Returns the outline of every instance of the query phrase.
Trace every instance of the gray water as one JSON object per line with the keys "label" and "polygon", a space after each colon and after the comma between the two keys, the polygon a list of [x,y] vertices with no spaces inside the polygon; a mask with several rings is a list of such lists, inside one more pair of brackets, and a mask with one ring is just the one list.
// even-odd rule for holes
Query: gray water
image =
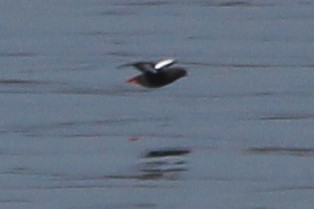
{"label": "gray water", "polygon": [[[172,209],[176,208],[251,209],[312,209],[314,204],[313,194],[314,186],[314,58],[314,2],[303,0],[246,0],[242,1],[214,0],[175,0],[171,1],[151,0],[70,0],[66,1],[12,0],[1,0],[0,5],[0,105],[0,208],[37,209]],[[124,80],[138,73],[132,69],[116,69],[120,64],[140,60],[156,60],[168,57],[174,58],[189,71],[189,76],[165,88],[150,90],[126,84]]]}

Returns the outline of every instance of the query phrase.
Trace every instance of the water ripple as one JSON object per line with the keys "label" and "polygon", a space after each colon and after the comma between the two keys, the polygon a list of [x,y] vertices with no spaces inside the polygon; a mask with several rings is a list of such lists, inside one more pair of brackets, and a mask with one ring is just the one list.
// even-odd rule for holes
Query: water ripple
{"label": "water ripple", "polygon": [[16,51],[12,52],[0,52],[0,57],[32,57],[36,56],[36,54],[31,52],[25,51]]}
{"label": "water ripple", "polygon": [[290,112],[286,113],[275,113],[269,116],[266,116],[258,117],[257,120],[266,121],[282,121],[299,120],[310,120],[314,119],[314,114],[312,113],[293,113]]}
{"label": "water ripple", "polygon": [[258,154],[267,155],[271,154],[280,155],[285,155],[298,156],[305,157],[314,156],[314,148],[309,148],[285,147],[273,147],[269,146],[271,147],[255,147],[246,149],[245,152],[251,153],[254,154]]}

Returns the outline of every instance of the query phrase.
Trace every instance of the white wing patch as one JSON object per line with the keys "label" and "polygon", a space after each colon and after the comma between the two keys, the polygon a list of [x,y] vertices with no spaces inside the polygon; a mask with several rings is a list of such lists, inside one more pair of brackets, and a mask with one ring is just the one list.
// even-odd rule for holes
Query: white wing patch
{"label": "white wing patch", "polygon": [[168,66],[173,65],[176,61],[173,59],[163,59],[165,60],[161,60],[157,62],[154,66],[155,69],[158,70]]}

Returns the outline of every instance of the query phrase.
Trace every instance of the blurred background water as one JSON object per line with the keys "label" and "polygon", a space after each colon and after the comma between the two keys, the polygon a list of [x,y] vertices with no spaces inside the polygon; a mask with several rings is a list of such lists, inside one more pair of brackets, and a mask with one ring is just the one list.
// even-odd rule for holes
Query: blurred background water
{"label": "blurred background water", "polygon": [[[27,0],[0,0],[0,116],[0,208],[118,209],[153,208],[278,209],[313,208],[314,172],[314,83],[313,61],[314,47],[314,2],[307,0],[291,1],[246,0],[242,1],[224,0],[164,0],[57,0],[51,1]],[[188,69],[189,76],[165,88],[152,90],[125,84],[125,80],[138,72],[132,69],[116,69],[120,64],[140,60],[155,60],[169,57],[177,58],[180,65]]]}

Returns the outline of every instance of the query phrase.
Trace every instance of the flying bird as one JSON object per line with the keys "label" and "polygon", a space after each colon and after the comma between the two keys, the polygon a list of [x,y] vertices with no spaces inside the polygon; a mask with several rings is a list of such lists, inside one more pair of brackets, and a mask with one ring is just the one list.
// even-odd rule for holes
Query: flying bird
{"label": "flying bird", "polygon": [[133,67],[142,73],[142,74],[137,75],[127,80],[127,83],[136,84],[146,87],[151,88],[157,88],[162,87],[168,85],[181,78],[187,75],[187,71],[184,68],[180,67],[176,67],[172,66],[177,62],[173,59],[165,59],[155,62],[138,62],[125,64],[120,66],[120,68],[123,67],[131,66]]}

